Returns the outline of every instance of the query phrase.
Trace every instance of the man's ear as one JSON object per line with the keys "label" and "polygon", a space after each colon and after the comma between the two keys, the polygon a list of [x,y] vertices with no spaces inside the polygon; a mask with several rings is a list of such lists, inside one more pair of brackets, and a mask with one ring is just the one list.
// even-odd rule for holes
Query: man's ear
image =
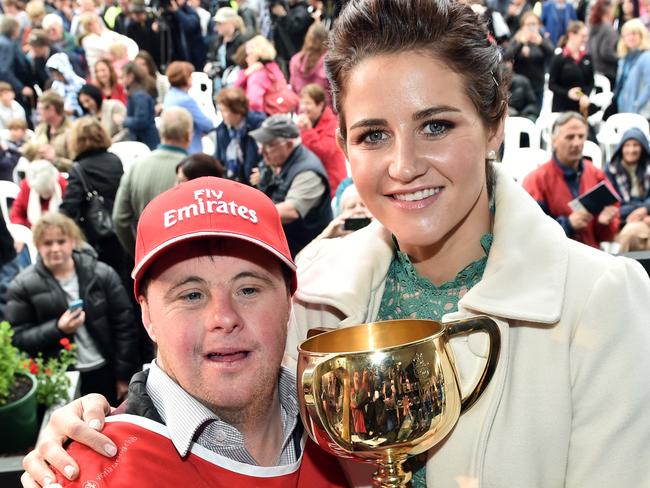
{"label": "man's ear", "polygon": [[149,336],[153,342],[156,342],[155,328],[153,326],[148,305],[148,301],[144,295],[140,295],[138,298],[138,301],[141,307],[141,316],[143,325]]}

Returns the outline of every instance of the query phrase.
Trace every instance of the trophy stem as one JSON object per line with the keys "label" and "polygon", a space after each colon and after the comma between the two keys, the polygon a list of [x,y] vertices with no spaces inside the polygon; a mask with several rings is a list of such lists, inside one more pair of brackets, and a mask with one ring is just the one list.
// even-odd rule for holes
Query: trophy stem
{"label": "trophy stem", "polygon": [[406,487],[408,482],[411,480],[411,473],[402,469],[402,465],[406,459],[406,456],[400,456],[398,459],[390,458],[377,461],[378,469],[373,476],[373,486],[379,488],[395,488]]}

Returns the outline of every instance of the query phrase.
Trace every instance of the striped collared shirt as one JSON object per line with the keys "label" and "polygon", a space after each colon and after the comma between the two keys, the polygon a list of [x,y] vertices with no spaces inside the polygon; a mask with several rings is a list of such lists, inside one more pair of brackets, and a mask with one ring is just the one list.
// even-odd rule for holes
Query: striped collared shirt
{"label": "striped collared shirt", "polygon": [[[147,392],[160,416],[167,427],[174,446],[181,456],[186,456],[193,441],[218,454],[238,462],[254,465],[258,464],[245,447],[243,436],[236,428],[219,419],[215,413],[188,393],[159,368],[154,360],[151,365],[146,385]],[[296,397],[296,378],[288,369],[281,367],[278,384],[283,432],[282,452],[275,465],[293,464],[298,458],[293,432],[299,424],[299,409]]]}

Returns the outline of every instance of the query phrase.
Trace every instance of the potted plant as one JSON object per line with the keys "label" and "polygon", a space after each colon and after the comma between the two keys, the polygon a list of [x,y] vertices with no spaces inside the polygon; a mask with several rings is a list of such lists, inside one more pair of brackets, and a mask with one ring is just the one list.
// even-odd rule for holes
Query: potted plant
{"label": "potted plant", "polygon": [[8,322],[4,321],[0,323],[0,430],[3,434],[3,438],[0,444],[0,453],[6,454],[24,451],[34,443],[38,431],[37,416],[37,382],[35,377],[22,367],[23,355],[13,346],[12,341],[13,332]]}

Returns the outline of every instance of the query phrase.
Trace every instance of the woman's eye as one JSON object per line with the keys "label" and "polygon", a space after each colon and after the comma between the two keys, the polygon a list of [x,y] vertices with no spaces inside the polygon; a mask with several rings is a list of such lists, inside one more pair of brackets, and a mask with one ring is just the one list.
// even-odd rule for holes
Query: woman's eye
{"label": "woman's eye", "polygon": [[441,121],[432,121],[427,123],[424,127],[424,133],[432,135],[441,135],[445,133],[451,126],[451,124],[447,122]]}
{"label": "woman's eye", "polygon": [[377,130],[373,130],[375,131],[370,131],[366,133],[361,137],[361,141],[366,143],[375,144],[381,142],[387,138],[384,132]]}

